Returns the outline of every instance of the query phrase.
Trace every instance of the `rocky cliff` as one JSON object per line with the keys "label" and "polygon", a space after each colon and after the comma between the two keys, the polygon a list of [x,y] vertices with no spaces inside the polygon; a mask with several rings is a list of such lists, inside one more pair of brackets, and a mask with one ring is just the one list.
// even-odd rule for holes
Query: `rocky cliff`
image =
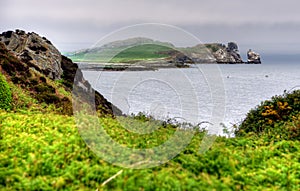
{"label": "rocky cliff", "polygon": [[233,42],[229,42],[227,46],[223,44],[216,43],[210,44],[206,44],[206,47],[210,50],[212,54],[215,58],[217,63],[244,63],[240,55],[239,49],[237,44]]}
{"label": "rocky cliff", "polygon": [[34,68],[38,71],[43,73],[48,77],[55,80],[60,79],[62,74],[61,63],[61,55],[59,51],[51,44],[51,42],[44,37],[41,37],[37,34],[33,32],[31,33],[26,33],[21,30],[16,30],[15,32],[11,31],[3,32],[0,36],[0,41],[4,43],[8,49],[12,51],[18,58],[29,66]]}
{"label": "rocky cliff", "polygon": [[[53,104],[59,108],[61,108],[64,113],[71,114],[72,110],[71,98],[60,93],[53,84],[58,80],[62,83],[61,88],[65,89],[67,92],[71,92],[74,84],[74,87],[78,87],[78,93],[82,101],[91,102],[95,102],[96,107],[102,114],[121,114],[121,111],[109,102],[99,93],[92,88],[88,81],[85,80],[80,70],[77,70],[78,66],[66,57],[61,55],[59,51],[55,48],[49,40],[33,32],[27,33],[21,30],[7,31],[0,34],[0,72],[6,75],[8,79],[28,92],[41,103]],[[95,99],[90,99],[95,97]]]}

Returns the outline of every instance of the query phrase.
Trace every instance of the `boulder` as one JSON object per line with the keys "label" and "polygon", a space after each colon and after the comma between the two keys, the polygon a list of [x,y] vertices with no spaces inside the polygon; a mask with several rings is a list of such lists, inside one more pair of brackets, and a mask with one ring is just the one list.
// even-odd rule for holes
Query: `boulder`
{"label": "boulder", "polygon": [[261,55],[255,52],[250,49],[249,49],[247,53],[248,61],[248,63],[261,64],[260,56]]}
{"label": "boulder", "polygon": [[6,48],[13,52],[20,60],[28,64],[32,68],[44,74],[48,77],[54,80],[61,78],[62,73],[61,62],[62,58],[60,52],[53,46],[51,42],[44,37],[41,37],[37,34],[33,32],[31,33],[27,33],[21,30],[11,31],[3,32],[0,36],[0,41],[6,45]]}

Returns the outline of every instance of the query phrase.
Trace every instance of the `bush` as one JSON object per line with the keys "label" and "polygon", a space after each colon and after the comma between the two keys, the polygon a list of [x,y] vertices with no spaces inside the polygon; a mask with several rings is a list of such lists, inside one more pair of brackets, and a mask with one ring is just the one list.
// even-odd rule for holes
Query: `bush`
{"label": "bush", "polygon": [[8,84],[4,76],[0,73],[0,101],[1,99],[0,103],[0,107],[1,109],[5,109],[6,110],[11,109],[12,95],[12,93]]}
{"label": "bush", "polygon": [[246,133],[252,132],[256,134],[259,134],[263,132],[268,131],[272,128],[274,128],[276,124],[281,123],[288,121],[292,121],[294,117],[298,115],[300,111],[300,90],[295,90],[295,91],[278,96],[274,96],[271,100],[264,101],[259,106],[254,109],[250,110],[245,119],[239,126],[235,132],[237,136],[242,135]]}

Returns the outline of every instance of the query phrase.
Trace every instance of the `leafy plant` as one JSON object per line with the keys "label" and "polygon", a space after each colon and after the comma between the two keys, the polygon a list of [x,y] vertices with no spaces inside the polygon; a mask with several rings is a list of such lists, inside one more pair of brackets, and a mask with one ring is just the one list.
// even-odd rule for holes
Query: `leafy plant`
{"label": "leafy plant", "polygon": [[[235,132],[238,137],[246,133],[250,133],[250,132],[254,133],[259,134],[263,132],[268,131],[276,126],[277,123],[282,123],[288,121],[290,121],[299,114],[300,110],[300,90],[295,90],[295,91],[278,96],[274,96],[271,100],[264,101],[258,106],[250,111],[247,115],[245,119],[240,125]],[[285,129],[281,129],[284,131]]]}
{"label": "leafy plant", "polygon": [[[16,112],[16,113],[0,111],[0,190],[269,190],[300,190],[300,164],[299,159],[300,145],[298,140],[289,140],[273,141],[266,136],[253,136],[229,138],[218,137],[211,148],[201,155],[199,152],[199,148],[203,139],[203,133],[196,133],[191,142],[177,157],[160,166],[149,169],[122,169],[99,158],[88,148],[78,132],[73,117],[49,113]],[[151,136],[132,134],[121,126],[118,120],[111,118],[101,118],[100,121],[109,135],[116,141],[129,147],[146,148],[160,144],[173,134],[174,127],[168,126],[162,128]],[[285,128],[290,128],[294,125],[299,126],[299,118],[294,118],[293,122],[286,123]],[[130,121],[120,121],[124,124]],[[140,118],[143,122],[146,118]]]}

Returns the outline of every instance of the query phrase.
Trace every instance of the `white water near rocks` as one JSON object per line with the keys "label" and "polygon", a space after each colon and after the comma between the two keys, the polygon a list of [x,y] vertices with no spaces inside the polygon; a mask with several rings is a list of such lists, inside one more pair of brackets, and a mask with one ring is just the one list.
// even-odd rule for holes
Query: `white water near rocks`
{"label": "white water near rocks", "polygon": [[[212,108],[211,90],[206,80],[197,67],[180,69],[181,74],[178,74],[178,69],[161,69],[157,71],[125,71],[121,72],[109,71],[83,71],[84,76],[92,85],[97,90],[107,99],[120,108],[123,112],[128,114],[142,112],[153,115],[157,118],[163,119],[182,116],[190,122],[194,123],[211,120]],[[294,63],[278,63],[274,64],[248,65],[217,65],[220,69],[225,91],[225,110],[224,117],[222,122],[227,126],[241,122],[246,115],[248,111],[267,99],[269,99],[273,96],[283,94],[283,92],[292,90],[293,88],[300,89],[300,64]],[[194,116],[189,118],[188,116]]]}

